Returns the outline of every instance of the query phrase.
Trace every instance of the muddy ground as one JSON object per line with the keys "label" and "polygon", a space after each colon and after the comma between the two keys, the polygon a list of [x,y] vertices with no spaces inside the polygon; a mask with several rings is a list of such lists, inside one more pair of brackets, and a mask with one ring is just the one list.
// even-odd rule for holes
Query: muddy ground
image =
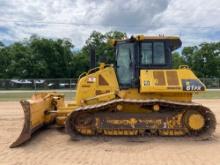
{"label": "muddy ground", "polygon": [[211,108],[216,115],[217,121],[217,128],[213,138],[208,141],[196,141],[186,137],[177,138],[157,137],[147,137],[138,142],[134,142],[133,138],[108,138],[94,139],[79,141],[71,141],[68,135],[63,132],[65,131],[52,128],[43,131],[33,137],[31,141],[18,148],[10,149],[9,146],[16,138],[20,133],[23,123],[23,114],[19,103],[15,102],[0,102],[0,165],[17,164],[15,165],[25,164],[38,165],[49,164],[66,165],[64,164],[93,165],[120,165],[124,164],[128,165],[133,164],[137,165],[141,164],[146,165],[154,165],[152,164],[161,165],[192,165],[220,165],[220,130],[219,126],[220,116],[220,99],[214,100],[193,100]]}

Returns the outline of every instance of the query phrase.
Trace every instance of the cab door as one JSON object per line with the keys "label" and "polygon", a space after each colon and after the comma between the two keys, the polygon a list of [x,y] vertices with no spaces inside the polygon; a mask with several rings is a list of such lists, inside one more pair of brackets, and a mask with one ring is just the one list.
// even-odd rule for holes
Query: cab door
{"label": "cab door", "polygon": [[125,43],[117,45],[116,50],[116,65],[117,77],[119,82],[120,88],[128,88],[132,87],[133,82],[134,78],[134,70],[135,66],[134,59],[134,43]]}

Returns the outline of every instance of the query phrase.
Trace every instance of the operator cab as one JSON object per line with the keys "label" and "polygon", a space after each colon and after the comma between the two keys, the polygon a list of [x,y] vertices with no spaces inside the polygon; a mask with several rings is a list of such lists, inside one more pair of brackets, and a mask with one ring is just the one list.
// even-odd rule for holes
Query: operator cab
{"label": "operator cab", "polygon": [[135,88],[139,86],[139,80],[140,70],[143,69],[149,70],[150,69],[172,69],[172,54],[171,56],[172,51],[180,47],[182,43],[178,37],[168,36],[142,36],[132,37],[129,39],[124,40],[115,42],[116,54],[116,71],[120,87],[121,88]]}

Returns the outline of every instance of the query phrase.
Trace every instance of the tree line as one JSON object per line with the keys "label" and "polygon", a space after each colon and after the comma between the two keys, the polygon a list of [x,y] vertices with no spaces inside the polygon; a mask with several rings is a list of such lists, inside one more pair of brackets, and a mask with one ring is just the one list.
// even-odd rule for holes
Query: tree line
{"label": "tree line", "polygon": [[[89,53],[91,48],[95,48],[96,52],[97,61],[102,61],[103,57],[109,63],[114,63],[114,49],[112,48],[111,39],[122,39],[128,36],[127,34],[119,31],[111,31],[106,33],[102,33],[97,31],[93,31],[83,46],[79,51],[74,49],[75,46],[69,41],[65,39],[50,39],[44,38],[34,35],[29,38],[19,42],[16,42],[8,46],[4,45],[4,43],[0,41],[0,79],[9,79],[14,78],[18,79],[35,78],[77,78],[82,73],[89,69]],[[220,77],[220,42],[214,42],[212,43],[203,43],[197,46],[192,46],[184,47],[181,52],[173,52],[173,67],[177,68],[181,65],[187,65],[195,72],[198,77]]]}

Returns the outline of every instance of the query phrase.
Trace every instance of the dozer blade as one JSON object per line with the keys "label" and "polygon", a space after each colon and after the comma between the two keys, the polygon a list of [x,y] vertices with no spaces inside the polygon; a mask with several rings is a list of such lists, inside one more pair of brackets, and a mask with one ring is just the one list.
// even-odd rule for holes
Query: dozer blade
{"label": "dozer blade", "polygon": [[33,95],[31,100],[23,100],[19,102],[21,103],[24,113],[24,122],[22,131],[20,135],[15,142],[14,142],[10,145],[10,149],[11,148],[17,147],[29,140],[34,132],[43,126],[53,122],[55,118],[55,116],[49,113],[46,112],[48,112],[54,108],[53,103],[53,98],[54,94],[43,93],[39,93]]}
{"label": "dozer blade", "polygon": [[33,131],[31,128],[31,121],[30,117],[31,119],[30,112],[30,103],[27,101],[20,101],[21,104],[24,112],[24,123],[22,131],[20,135],[15,142],[13,142],[10,146],[10,148],[13,148],[18,146],[29,140],[31,137],[31,135]]}

